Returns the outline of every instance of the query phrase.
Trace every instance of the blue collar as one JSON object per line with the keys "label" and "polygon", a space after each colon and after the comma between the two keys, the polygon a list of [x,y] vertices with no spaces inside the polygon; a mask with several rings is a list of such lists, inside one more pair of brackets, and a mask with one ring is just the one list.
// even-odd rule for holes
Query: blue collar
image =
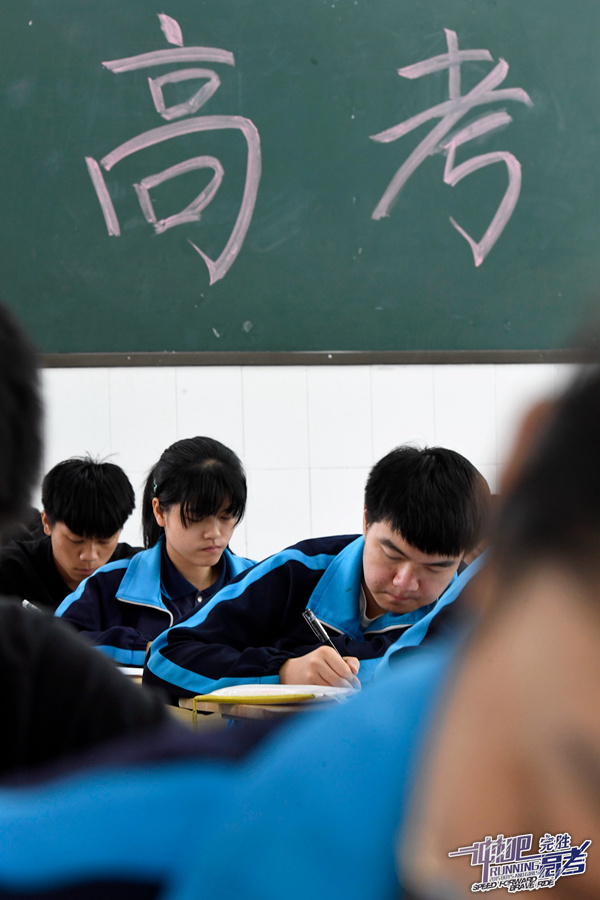
{"label": "blue collar", "polygon": [[[197,589],[178,571],[169,558],[164,545],[164,536],[153,547],[137,554],[132,558],[122,580],[117,593],[117,599],[127,602],[152,607],[169,612],[163,600],[163,595],[174,600],[194,592],[198,593]],[[222,557],[221,570],[217,581],[203,593],[203,597],[210,596],[226,584],[230,577],[232,555],[226,548]]]}
{"label": "blue collar", "polygon": [[411,625],[425,617],[435,604],[431,604],[408,613],[400,615],[387,612],[375,619],[363,632],[360,613],[360,595],[363,570],[362,561],[364,545],[364,538],[360,535],[339,553],[325,571],[312,594],[309,603],[310,607],[319,620],[333,628],[358,640],[364,639],[365,634],[380,632],[387,629]]}
{"label": "blue collar", "polygon": [[166,609],[162,600],[161,591],[161,550],[163,541],[162,537],[153,547],[137,554],[132,558],[119,587],[116,598],[131,603],[137,603],[158,608],[162,610]]}

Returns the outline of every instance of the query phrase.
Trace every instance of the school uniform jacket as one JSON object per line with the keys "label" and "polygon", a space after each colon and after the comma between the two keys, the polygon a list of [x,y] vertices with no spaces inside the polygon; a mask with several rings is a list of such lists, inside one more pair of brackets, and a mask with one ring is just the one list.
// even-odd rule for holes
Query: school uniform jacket
{"label": "school uniform jacket", "polygon": [[305,655],[319,645],[302,615],[308,606],[325,627],[335,646],[343,656],[354,656],[361,661],[358,678],[364,683],[370,680],[381,662],[386,666],[393,655],[390,649],[412,644],[409,634],[414,625],[423,622],[414,643],[421,642],[438,610],[453,601],[467,579],[468,570],[454,579],[441,600],[402,615],[386,613],[370,622],[364,630],[361,623],[360,600],[364,540],[362,536],[344,535],[303,541],[265,560],[221,590],[205,605],[185,621],[161,634],[153,644],[144,674],[144,682],[162,686],[172,696],[203,694],[228,685],[246,683],[278,683],[280,667],[290,658]]}
{"label": "school uniform jacket", "polygon": [[220,575],[216,582],[201,593],[181,575],[169,559],[162,537],[155,546],[139,553],[129,560],[121,560],[107,564],[79,585],[78,589],[67,597],[56,611],[56,615],[68,620],[104,652],[121,665],[141,666],[144,662],[147,644],[166,628],[176,623],[204,603],[233,578],[255,563],[251,560],[237,556],[226,549],[223,554]]}
{"label": "school uniform jacket", "polygon": [[[55,611],[71,592],[70,587],[62,580],[55,565],[50,536],[43,535],[33,540],[12,541],[0,549],[0,594],[25,599],[38,607]],[[133,557],[141,548],[131,546],[127,543],[118,543],[109,562]]]}
{"label": "school uniform jacket", "polygon": [[[153,736],[146,736],[113,749],[113,761],[98,761],[95,768],[68,771],[38,784],[0,786],[0,900],[96,900],[107,895],[113,900],[213,900],[280,900],[283,889],[287,900],[329,900],[337,896],[349,900],[403,900],[403,859],[398,853],[411,802],[438,713],[445,706],[443,690],[460,658],[460,643],[433,641],[404,657],[392,673],[342,704],[296,717],[241,766],[174,755],[155,737],[162,754],[159,759],[144,761]],[[201,745],[209,736],[198,734],[196,738]],[[137,746],[140,762],[134,763]]]}

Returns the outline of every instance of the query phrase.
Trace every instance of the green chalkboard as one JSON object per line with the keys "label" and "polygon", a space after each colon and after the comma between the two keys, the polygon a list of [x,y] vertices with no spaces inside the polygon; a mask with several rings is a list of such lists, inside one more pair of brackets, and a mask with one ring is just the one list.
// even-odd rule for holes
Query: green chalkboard
{"label": "green chalkboard", "polygon": [[600,8],[598,0],[240,0],[169,0],[162,6],[139,0],[3,0],[0,36],[0,182],[1,240],[0,291],[47,353],[369,351],[513,351],[560,348],[597,295],[600,278]]}

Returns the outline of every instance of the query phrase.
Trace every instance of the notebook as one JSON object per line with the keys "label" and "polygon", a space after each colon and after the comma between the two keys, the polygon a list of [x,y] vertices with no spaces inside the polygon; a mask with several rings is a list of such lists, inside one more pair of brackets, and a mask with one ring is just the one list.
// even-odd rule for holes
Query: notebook
{"label": "notebook", "polygon": [[355,693],[355,689],[349,688],[316,685],[280,684],[257,684],[248,684],[234,685],[218,689],[210,693],[198,696],[193,699],[208,702],[234,704],[242,703],[249,704],[277,704],[298,702],[314,700],[329,700],[338,701]]}

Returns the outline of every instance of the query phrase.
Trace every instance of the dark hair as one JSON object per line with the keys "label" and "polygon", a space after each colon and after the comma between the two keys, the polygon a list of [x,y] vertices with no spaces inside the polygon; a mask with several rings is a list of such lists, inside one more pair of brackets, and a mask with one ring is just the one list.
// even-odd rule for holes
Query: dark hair
{"label": "dark hair", "polygon": [[478,542],[487,512],[490,491],[485,480],[473,465],[458,452],[438,447],[421,449],[408,446],[401,446],[391,451],[373,467],[368,478],[365,491],[366,523],[387,522],[394,531],[398,531],[407,542],[425,554],[455,557],[472,549]]}
{"label": "dark hair", "polygon": [[235,453],[217,440],[199,436],[178,441],[165,450],[157,463],[150,472],[144,490],[142,505],[142,519],[144,542],[146,548],[153,546],[164,532],[155,519],[152,507],[153,498],[157,497],[162,511],[167,512],[175,505],[180,504],[181,523],[186,527],[193,522],[217,514],[226,503],[225,512],[239,522],[244,514],[247,494],[245,473],[241,462]]}
{"label": "dark hair", "polygon": [[16,520],[25,512],[33,483],[39,476],[42,442],[42,410],[40,396],[36,354],[29,340],[20,326],[7,309],[0,305],[0,529]]}
{"label": "dark hair", "polygon": [[42,504],[51,525],[61,521],[75,534],[89,538],[107,539],[121,529],[135,506],[135,497],[133,489],[125,473],[117,464],[96,460],[90,456],[70,458],[59,463],[44,476],[42,487]]}
{"label": "dark hair", "polygon": [[595,579],[600,555],[600,368],[597,364],[583,369],[551,411],[504,501],[498,517],[495,554],[498,561],[511,561],[504,575],[516,575],[529,565],[543,561],[567,565],[574,571],[583,574],[584,569],[595,570]]}

